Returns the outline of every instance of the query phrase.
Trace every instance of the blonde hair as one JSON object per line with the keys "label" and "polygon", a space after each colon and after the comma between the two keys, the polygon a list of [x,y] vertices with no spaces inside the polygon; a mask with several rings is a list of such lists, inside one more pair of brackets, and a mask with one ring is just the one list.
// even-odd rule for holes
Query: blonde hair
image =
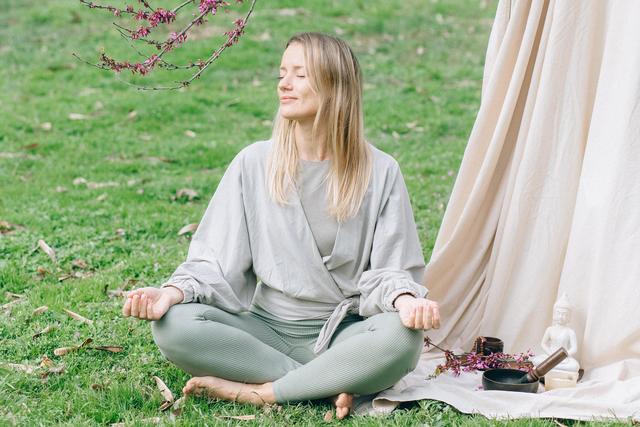
{"label": "blonde hair", "polygon": [[[287,42],[286,47],[296,42],[304,46],[305,66],[312,90],[320,96],[319,107],[315,117],[311,136],[315,142],[321,135],[325,136],[327,150],[332,159],[332,165],[328,180],[327,192],[329,207],[329,214],[341,222],[355,216],[363,200],[370,180],[372,165],[372,154],[364,138],[364,123],[362,105],[362,73],[357,59],[348,45],[338,38],[319,33],[301,33],[294,36]],[[294,134],[296,122],[282,117],[278,111],[274,123],[272,139],[273,144],[267,173],[269,192],[274,201],[282,205],[287,204],[289,193],[296,177],[298,164],[298,155]]]}

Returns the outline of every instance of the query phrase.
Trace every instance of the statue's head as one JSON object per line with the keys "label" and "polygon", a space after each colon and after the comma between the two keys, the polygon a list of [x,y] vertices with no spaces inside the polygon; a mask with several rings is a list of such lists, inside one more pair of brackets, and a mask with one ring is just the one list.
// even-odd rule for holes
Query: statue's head
{"label": "statue's head", "polygon": [[557,324],[566,325],[570,320],[572,307],[567,294],[564,292],[554,305],[553,316],[553,322]]}

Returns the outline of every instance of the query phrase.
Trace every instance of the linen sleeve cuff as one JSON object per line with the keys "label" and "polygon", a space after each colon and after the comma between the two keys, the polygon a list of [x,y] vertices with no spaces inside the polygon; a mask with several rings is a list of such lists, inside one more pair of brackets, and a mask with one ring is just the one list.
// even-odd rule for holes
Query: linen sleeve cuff
{"label": "linen sleeve cuff", "polygon": [[424,287],[416,284],[410,287],[406,285],[395,289],[388,294],[384,300],[383,305],[384,311],[389,312],[394,312],[399,310],[393,306],[393,304],[396,298],[403,294],[409,294],[416,298],[423,298],[427,296],[428,290]]}
{"label": "linen sleeve cuff", "polygon": [[181,303],[184,304],[193,302],[195,298],[195,293],[194,289],[193,284],[185,280],[181,282],[170,281],[166,282],[161,285],[161,288],[166,288],[164,287],[172,286],[181,290],[183,294],[184,298]]}

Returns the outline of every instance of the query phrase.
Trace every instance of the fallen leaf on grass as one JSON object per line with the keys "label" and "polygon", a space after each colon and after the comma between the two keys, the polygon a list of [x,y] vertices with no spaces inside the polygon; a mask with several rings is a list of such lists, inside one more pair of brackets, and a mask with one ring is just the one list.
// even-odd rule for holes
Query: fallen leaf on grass
{"label": "fallen leaf on grass", "polygon": [[44,131],[48,131],[52,130],[52,124],[49,122],[45,122],[40,125],[40,126]]}
{"label": "fallen leaf on grass", "polygon": [[74,259],[72,262],[72,267],[80,269],[84,269],[88,268],[88,264],[84,260],[80,259]]}
{"label": "fallen leaf on grass", "polygon": [[325,414],[323,418],[325,422],[331,422],[333,418],[333,412],[332,410],[328,410]]}
{"label": "fallen leaf on grass", "polygon": [[191,201],[199,197],[199,196],[198,192],[192,189],[187,188],[183,188],[183,189],[178,190],[174,196],[173,195],[171,199],[175,201],[176,200],[183,198],[185,198],[189,201]]}
{"label": "fallen leaf on grass", "polygon": [[186,137],[195,138],[197,136],[195,132],[191,130],[186,130],[184,133]]}
{"label": "fallen leaf on grass", "polygon": [[29,374],[34,372],[37,368],[38,367],[23,364],[7,363],[5,365],[14,370],[29,373]]}
{"label": "fallen leaf on grass", "polygon": [[46,355],[43,355],[41,359],[40,366],[44,368],[49,368],[55,366],[54,362]]}
{"label": "fallen leaf on grass", "polygon": [[131,120],[136,118],[138,113],[137,112],[136,110],[132,110],[127,114],[127,118]]}
{"label": "fallen leaf on grass", "polygon": [[125,296],[126,291],[131,289],[140,282],[138,279],[130,278],[125,281],[125,282],[122,286],[114,290],[108,290],[108,285],[105,284],[104,291],[108,296],[109,298],[120,297]]}
{"label": "fallen leaf on grass", "polygon": [[193,224],[189,224],[183,227],[179,230],[177,235],[180,236],[189,233],[194,233],[196,230],[199,224],[200,223],[191,223]]}
{"label": "fallen leaf on grass", "polygon": [[66,187],[61,186],[57,186],[55,190],[56,192],[61,193],[68,191]]}
{"label": "fallen leaf on grass", "polygon": [[38,239],[38,245],[40,248],[42,250],[47,254],[54,264],[57,263],[56,255],[55,252],[44,240],[40,239],[39,241]]}
{"label": "fallen leaf on grass", "polygon": [[54,350],[54,355],[58,356],[62,356],[74,351],[76,351],[84,347],[85,347],[93,341],[91,338],[87,338],[83,343],[77,346],[68,347],[64,347],[58,348]]}
{"label": "fallen leaf on grass", "polygon": [[177,416],[181,414],[184,404],[186,398],[187,397],[183,396],[182,397],[175,401],[171,407],[171,411],[172,415]]}
{"label": "fallen leaf on grass", "polygon": [[116,182],[111,181],[103,182],[94,182],[88,181],[82,177],[77,177],[72,181],[74,186],[86,185],[87,188],[92,189],[98,189],[108,187],[116,187],[120,185]]}
{"label": "fallen leaf on grass", "polygon": [[173,402],[169,401],[163,401],[159,408],[160,411],[163,412],[172,407],[173,406]]}
{"label": "fallen leaf on grass", "polygon": [[57,366],[51,367],[40,373],[40,377],[43,378],[47,378],[49,374],[62,374],[64,371],[64,367],[62,364],[61,366]]}
{"label": "fallen leaf on grass", "polygon": [[1,222],[0,220],[0,234],[6,234],[14,230],[15,226],[12,224],[6,221],[2,220]]}
{"label": "fallen leaf on grass", "polygon": [[88,272],[76,271],[74,272],[66,273],[58,277],[58,281],[61,282],[68,279],[76,278],[80,279],[89,277],[93,276],[94,273],[89,271]]}
{"label": "fallen leaf on grass", "polygon": [[125,295],[125,291],[121,288],[117,288],[116,290],[107,290],[106,293],[109,298],[117,298],[122,297]]}
{"label": "fallen leaf on grass", "polygon": [[20,147],[20,149],[25,150],[33,150],[38,147],[39,147],[39,144],[37,143],[32,143]]}
{"label": "fallen leaf on grass", "polygon": [[119,353],[123,351],[123,347],[121,346],[95,346],[90,348],[92,348],[92,349],[105,351],[113,353]]}
{"label": "fallen leaf on grass", "polygon": [[228,416],[222,415],[217,417],[221,418],[232,419],[248,421],[249,420],[254,420],[256,419],[256,415],[246,415],[232,416]]}
{"label": "fallen leaf on grass", "polygon": [[46,306],[41,306],[33,310],[32,315],[33,316],[39,315],[47,311],[48,310],[48,306],[44,305]]}
{"label": "fallen leaf on grass", "polygon": [[36,270],[37,273],[40,278],[42,278],[46,275],[49,274],[49,271],[45,268],[41,266],[38,266]]}
{"label": "fallen leaf on grass", "polygon": [[273,412],[281,412],[283,408],[282,407],[281,405],[275,404],[266,404],[261,408],[263,408],[262,412],[267,415],[271,414]]}
{"label": "fallen leaf on grass", "polygon": [[88,189],[98,189],[108,187],[116,187],[120,185],[116,182],[110,181],[106,182],[87,182],[86,184]]}
{"label": "fallen leaf on grass", "polygon": [[14,300],[19,299],[24,297],[24,295],[11,292],[7,291],[6,293],[5,291],[5,296],[7,299]]}
{"label": "fallen leaf on grass", "polygon": [[107,200],[105,199],[109,196],[105,193],[102,194],[96,198],[96,201],[102,201]]}
{"label": "fallen leaf on grass", "polygon": [[85,120],[89,117],[87,115],[78,113],[69,113],[68,118],[71,120]]}
{"label": "fallen leaf on grass", "polygon": [[22,299],[15,299],[1,306],[1,307],[3,311],[7,311],[13,307],[13,306],[22,301]]}
{"label": "fallen leaf on grass", "polygon": [[7,152],[0,152],[0,158],[6,158],[10,159],[19,158],[32,160],[36,160],[40,158],[39,156],[35,155],[27,154],[23,153]]}
{"label": "fallen leaf on grass", "polygon": [[63,309],[66,313],[74,319],[88,324],[93,324],[93,321],[82,316],[81,315],[71,311],[67,309]]}
{"label": "fallen leaf on grass", "polygon": [[0,221],[0,235],[7,235],[12,234],[20,230],[22,230],[26,227],[19,225],[10,223],[6,221]]}
{"label": "fallen leaf on grass", "polygon": [[163,402],[160,407],[160,410],[163,411],[169,408],[173,405],[174,400],[174,396],[170,390],[162,380],[158,376],[153,376],[157,386],[161,394],[165,400]]}
{"label": "fallen leaf on grass", "polygon": [[[157,424],[161,422],[162,418],[160,417],[153,417],[149,418],[137,420],[135,420],[141,423],[152,423]],[[128,424],[126,422],[122,422],[120,423],[114,423],[109,426],[111,427],[127,427]]]}
{"label": "fallen leaf on grass", "polygon": [[40,336],[48,333],[56,329],[56,326],[54,325],[48,325],[43,329],[32,336],[32,339],[34,339]]}

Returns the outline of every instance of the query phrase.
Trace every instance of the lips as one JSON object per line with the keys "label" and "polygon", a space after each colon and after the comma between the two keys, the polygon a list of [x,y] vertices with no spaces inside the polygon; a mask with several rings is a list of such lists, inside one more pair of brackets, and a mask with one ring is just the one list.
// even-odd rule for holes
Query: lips
{"label": "lips", "polygon": [[298,98],[292,97],[281,97],[280,100],[281,103],[292,102],[290,101],[294,101]]}

